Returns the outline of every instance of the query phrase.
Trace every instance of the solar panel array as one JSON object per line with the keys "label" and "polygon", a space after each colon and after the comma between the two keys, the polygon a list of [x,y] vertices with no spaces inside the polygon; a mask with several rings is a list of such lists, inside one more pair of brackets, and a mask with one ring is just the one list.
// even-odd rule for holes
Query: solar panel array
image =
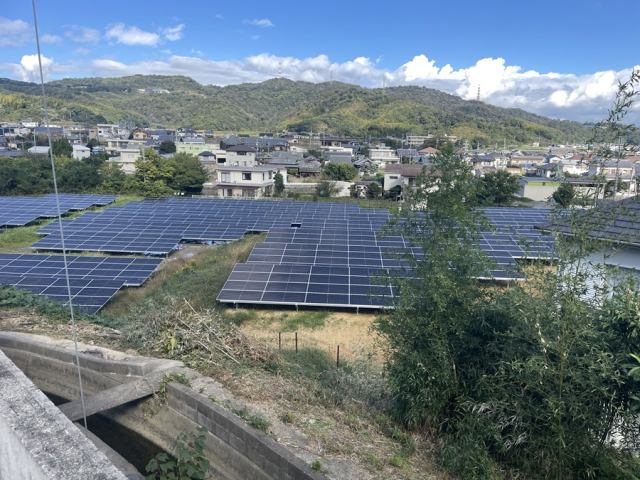
{"label": "solar panel array", "polygon": [[[237,265],[218,297],[221,302],[240,303],[339,306],[371,308],[387,305],[394,294],[389,278],[406,266],[393,252],[420,255],[420,249],[413,247],[403,236],[386,236],[379,239],[379,233],[390,217],[388,210],[362,209],[356,204],[257,201],[217,199],[151,198],[98,212],[87,213],[74,220],[64,222],[65,244],[68,250],[167,255],[182,242],[215,242],[235,240],[250,232],[269,232],[265,240],[255,246],[246,264]],[[552,239],[532,227],[545,220],[547,210],[496,208],[484,210],[494,227],[481,233],[480,246],[497,262],[496,270],[487,273],[487,277],[504,280],[523,277],[516,269],[516,258],[549,257],[552,249]],[[44,238],[31,247],[41,250],[62,250],[58,225],[49,225],[38,231]]]}
{"label": "solar panel array", "polygon": [[[125,286],[140,286],[154,271],[163,260],[152,258],[99,257],[83,256],[67,256],[68,270],[71,288],[72,303],[85,313],[94,313],[101,309],[119,289]],[[0,254],[0,284],[14,286],[51,299],[64,305],[68,304],[69,297],[64,269],[64,261],[61,255]]]}
{"label": "solar panel array", "polygon": [[[419,257],[423,253],[402,236],[379,236],[380,229],[389,219],[388,211],[371,213],[361,210],[365,218],[358,219],[354,213],[340,220],[341,229],[317,228],[310,222],[303,221],[299,228],[274,228],[270,230],[264,242],[256,244],[246,263],[237,265],[218,297],[220,301],[232,303],[301,305],[367,308],[379,308],[389,305],[395,293],[390,277],[402,273],[407,266],[398,256],[407,252]],[[511,280],[523,277],[516,267],[516,258],[547,258],[552,255],[553,239],[532,228],[546,218],[548,211],[497,208],[484,210],[491,224],[491,228],[480,233],[479,245],[496,263],[496,269],[486,273],[487,277],[499,280]]]}
{"label": "solar panel array", "polygon": [[[9,227],[23,226],[39,218],[50,218],[57,217],[58,213],[55,194],[51,194],[43,197],[0,197],[0,226]],[[102,206],[107,205],[115,200],[118,196],[106,195],[90,195],[68,194],[59,194],[60,209],[62,214],[72,211],[84,210],[92,206]]]}

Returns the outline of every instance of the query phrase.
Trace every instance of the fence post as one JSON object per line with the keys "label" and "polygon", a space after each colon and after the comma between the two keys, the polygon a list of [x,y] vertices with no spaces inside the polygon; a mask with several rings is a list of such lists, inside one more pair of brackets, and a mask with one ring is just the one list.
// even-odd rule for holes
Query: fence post
{"label": "fence post", "polygon": [[337,358],[336,365],[338,369],[340,365],[340,347],[338,344],[337,349]]}
{"label": "fence post", "polygon": [[298,333],[296,330],[295,335],[295,352],[297,355],[298,351]]}
{"label": "fence post", "polygon": [[281,332],[278,332],[278,342],[279,350],[281,350]]}

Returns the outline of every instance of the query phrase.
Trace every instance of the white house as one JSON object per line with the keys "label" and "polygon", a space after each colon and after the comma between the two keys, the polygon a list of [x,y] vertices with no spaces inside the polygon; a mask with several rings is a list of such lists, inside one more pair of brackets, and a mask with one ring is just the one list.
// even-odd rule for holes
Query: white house
{"label": "white house", "polygon": [[396,164],[400,162],[400,158],[396,155],[396,151],[389,147],[385,146],[374,147],[369,148],[369,157],[372,161],[376,162],[380,162],[384,164]]}
{"label": "white house", "polygon": [[420,175],[424,167],[423,165],[409,164],[396,164],[394,165],[388,165],[385,170],[384,181],[384,190],[387,191],[396,186],[401,186],[404,191],[407,188],[414,187],[416,178]]}
{"label": "white house", "polygon": [[86,158],[88,158],[91,154],[91,149],[83,145],[77,145],[73,144],[72,147],[73,151],[72,155],[74,159],[80,160]]}
{"label": "white house", "polygon": [[229,147],[226,150],[226,166],[253,167],[256,165],[256,149],[250,146],[241,144]]}
{"label": "white house", "polygon": [[[214,188],[216,188],[218,196],[224,198],[260,198],[264,196],[270,196],[273,190],[274,178],[279,169],[272,167],[252,167],[230,166],[218,166],[216,174]],[[286,181],[286,169],[280,172]]]}
{"label": "white house", "polygon": [[585,162],[581,160],[562,159],[558,163],[559,173],[563,175],[565,174],[578,175],[586,174],[589,170],[589,165]]}

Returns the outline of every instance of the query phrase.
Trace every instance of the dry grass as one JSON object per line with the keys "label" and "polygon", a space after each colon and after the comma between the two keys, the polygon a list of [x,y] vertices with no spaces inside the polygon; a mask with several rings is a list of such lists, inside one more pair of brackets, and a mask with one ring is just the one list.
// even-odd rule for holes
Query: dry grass
{"label": "dry grass", "polygon": [[306,321],[309,317],[313,318],[319,312],[305,311],[241,310],[237,313],[248,315],[252,318],[243,322],[241,326],[244,333],[269,346],[275,350],[279,348],[278,335],[281,331],[282,349],[293,349],[295,345],[295,332],[297,331],[299,349],[308,348],[317,348],[328,352],[331,357],[335,358],[337,346],[339,345],[341,358],[348,360],[355,358],[362,350],[372,351],[376,340],[375,336],[369,329],[375,315],[371,313],[339,312],[320,312],[325,314],[316,317],[324,316],[321,324],[314,326],[312,321]]}

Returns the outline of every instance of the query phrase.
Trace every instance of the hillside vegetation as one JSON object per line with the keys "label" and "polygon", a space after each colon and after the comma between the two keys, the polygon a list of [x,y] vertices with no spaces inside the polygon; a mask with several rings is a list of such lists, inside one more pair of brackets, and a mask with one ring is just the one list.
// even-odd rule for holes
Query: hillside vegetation
{"label": "hillside vegetation", "polygon": [[[274,79],[263,82],[220,87],[202,85],[190,78],[179,76],[138,75],[121,78],[89,78],[56,80],[47,84],[52,120],[94,123],[130,121],[140,126],[190,127],[200,129],[243,131],[333,131],[341,135],[357,137],[402,136],[409,134],[452,134],[471,142],[486,145],[497,143],[520,144],[539,140],[544,143],[581,142],[589,138],[590,128],[577,122],[551,119],[517,109],[506,109],[475,101],[467,101],[434,89],[412,86],[371,89],[337,82],[316,84],[285,79]],[[26,117],[41,118],[41,101],[37,84],[0,78],[0,119],[16,121]],[[159,87],[169,90],[170,94],[140,93],[136,89]]]}

